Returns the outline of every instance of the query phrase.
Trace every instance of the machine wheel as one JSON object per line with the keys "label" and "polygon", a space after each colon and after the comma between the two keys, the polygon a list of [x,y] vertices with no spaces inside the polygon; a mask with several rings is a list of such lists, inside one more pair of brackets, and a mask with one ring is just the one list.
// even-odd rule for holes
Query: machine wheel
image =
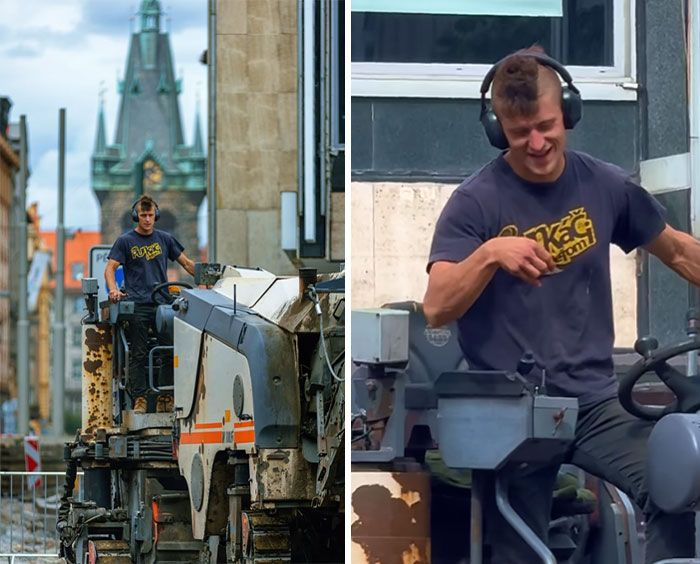
{"label": "machine wheel", "polygon": [[243,564],[269,564],[283,562],[291,562],[291,542],[290,525],[291,517],[286,514],[246,511],[241,514]]}

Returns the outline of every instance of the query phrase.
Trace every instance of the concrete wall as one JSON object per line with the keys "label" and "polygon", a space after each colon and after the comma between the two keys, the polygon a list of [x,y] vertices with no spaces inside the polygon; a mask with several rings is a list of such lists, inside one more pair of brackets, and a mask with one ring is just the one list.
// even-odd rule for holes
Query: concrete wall
{"label": "concrete wall", "polygon": [[[428,279],[425,269],[436,220],[450,195],[457,185],[429,183],[375,183],[353,182],[350,187],[352,270],[352,308],[376,307],[391,301],[413,300],[422,301]],[[611,249],[611,264],[616,333],[616,346],[632,346],[636,337],[636,271],[635,254],[625,255],[614,245]]]}
{"label": "concrete wall", "polygon": [[293,265],[280,248],[280,192],[297,190],[297,102],[296,83],[297,53],[297,9],[295,0],[217,0],[217,69],[217,104],[216,111],[217,261],[243,265],[260,266],[279,274],[293,273]]}

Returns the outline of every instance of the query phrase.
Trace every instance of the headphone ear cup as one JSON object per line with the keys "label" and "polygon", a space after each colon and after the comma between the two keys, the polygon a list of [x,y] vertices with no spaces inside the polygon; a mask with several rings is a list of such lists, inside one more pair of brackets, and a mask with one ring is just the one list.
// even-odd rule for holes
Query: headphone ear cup
{"label": "headphone ear cup", "polygon": [[565,128],[568,129],[573,129],[580,120],[582,116],[582,101],[579,94],[571,90],[565,85],[562,89],[562,110]]}
{"label": "headphone ear cup", "polygon": [[131,211],[131,217],[133,222],[138,222],[138,214],[135,208],[135,205],[133,205]]}
{"label": "headphone ear cup", "polygon": [[157,222],[160,218],[160,211],[157,205],[156,204],[155,211],[155,221]]}
{"label": "headphone ear cup", "polygon": [[491,108],[483,111],[480,117],[481,122],[487,137],[491,145],[502,150],[507,149],[509,145],[501,125],[496,115]]}

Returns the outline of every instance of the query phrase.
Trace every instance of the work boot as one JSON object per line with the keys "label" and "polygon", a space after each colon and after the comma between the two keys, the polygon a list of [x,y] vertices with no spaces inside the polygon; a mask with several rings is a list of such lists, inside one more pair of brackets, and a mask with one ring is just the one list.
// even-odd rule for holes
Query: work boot
{"label": "work boot", "polygon": [[146,413],[147,409],[147,402],[145,397],[139,396],[134,399],[133,408],[132,408],[135,413],[142,413],[140,414]]}
{"label": "work boot", "polygon": [[174,405],[173,396],[168,394],[164,395],[158,395],[156,402],[156,413],[169,413],[173,411]]}

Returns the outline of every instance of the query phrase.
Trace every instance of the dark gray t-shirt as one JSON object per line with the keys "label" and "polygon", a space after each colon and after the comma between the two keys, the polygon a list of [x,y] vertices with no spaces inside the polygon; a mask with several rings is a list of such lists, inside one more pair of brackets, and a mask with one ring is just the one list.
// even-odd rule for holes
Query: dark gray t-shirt
{"label": "dark gray t-shirt", "polygon": [[123,266],[127,299],[140,304],[152,303],[151,296],[152,288],[156,285],[167,281],[167,266],[168,260],[174,261],[182,252],[184,248],[173,236],[166,232],[155,229],[150,235],[143,235],[132,229],[119,237],[112,246],[108,258],[117,261]]}
{"label": "dark gray t-shirt", "polygon": [[578,397],[582,406],[615,396],[617,388],[612,359],[614,332],[609,257],[609,245],[614,242],[626,253],[651,241],[665,228],[664,211],[660,204],[621,169],[582,153],[567,150],[565,171],[555,183],[538,184],[526,182],[516,175],[502,155],[463,182],[451,196],[437,223],[427,269],[436,261],[460,262],[486,241],[496,236],[526,236],[538,241],[550,252],[562,272],[541,278],[542,287],[534,287],[500,269],[474,304],[458,322],[462,350],[473,369],[513,370],[525,350],[533,351],[537,364],[529,378],[538,383],[545,368],[548,394]]}

